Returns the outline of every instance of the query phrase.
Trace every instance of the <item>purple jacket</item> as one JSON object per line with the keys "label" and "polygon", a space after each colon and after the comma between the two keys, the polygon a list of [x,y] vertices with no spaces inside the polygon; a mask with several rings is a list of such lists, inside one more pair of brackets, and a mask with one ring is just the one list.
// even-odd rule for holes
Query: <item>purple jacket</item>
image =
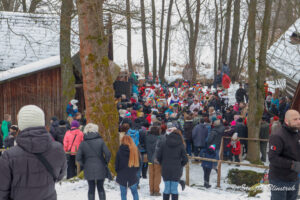
{"label": "purple jacket", "polygon": [[36,127],[34,128],[29,128],[24,130],[18,135],[17,140],[18,145],[4,152],[0,160],[0,178],[1,182],[0,187],[0,199],[3,200],[56,200],[57,198],[55,188],[55,184],[53,178],[42,163],[32,153],[41,153],[51,165],[58,181],[64,177],[66,170],[66,162],[65,153],[61,144],[52,140],[50,135],[44,127]]}

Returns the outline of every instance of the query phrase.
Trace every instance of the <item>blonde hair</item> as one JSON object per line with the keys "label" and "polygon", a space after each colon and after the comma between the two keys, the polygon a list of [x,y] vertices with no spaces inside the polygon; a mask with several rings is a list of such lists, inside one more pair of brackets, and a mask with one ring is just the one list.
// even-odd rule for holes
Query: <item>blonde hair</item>
{"label": "blonde hair", "polygon": [[127,135],[125,135],[122,137],[121,144],[128,146],[130,151],[129,159],[128,163],[128,167],[139,167],[139,154],[137,146],[135,145],[131,137]]}

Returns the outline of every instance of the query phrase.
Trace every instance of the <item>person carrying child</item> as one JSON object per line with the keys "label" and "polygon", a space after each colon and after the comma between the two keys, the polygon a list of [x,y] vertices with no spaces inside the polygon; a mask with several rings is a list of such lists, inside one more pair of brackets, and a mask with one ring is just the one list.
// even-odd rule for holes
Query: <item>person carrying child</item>
{"label": "person carrying child", "polygon": [[[241,152],[241,146],[240,142],[238,138],[238,133],[234,133],[231,139],[231,141],[227,146],[227,147],[231,147],[231,153],[233,154],[235,161],[236,162],[240,162],[239,156]],[[232,161],[232,155],[230,160]]]}
{"label": "person carrying child", "polygon": [[[209,180],[211,171],[213,167],[213,162],[209,161],[204,161],[202,162],[202,166],[204,173],[204,187],[209,188],[212,186],[210,185],[209,184]],[[216,159],[216,154],[215,150],[216,146],[215,144],[211,145],[210,146],[208,149],[204,150],[202,157],[212,159]]]}

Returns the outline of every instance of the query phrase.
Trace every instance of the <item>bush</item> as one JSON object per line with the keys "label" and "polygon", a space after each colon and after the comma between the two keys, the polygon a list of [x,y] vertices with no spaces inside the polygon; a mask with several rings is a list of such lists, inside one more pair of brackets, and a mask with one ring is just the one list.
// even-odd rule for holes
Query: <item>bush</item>
{"label": "bush", "polygon": [[258,194],[263,192],[261,188],[261,184],[259,183],[254,185],[250,188],[250,189],[248,193],[248,197],[254,197]]}
{"label": "bush", "polygon": [[264,175],[263,173],[258,173],[254,171],[248,170],[231,169],[228,173],[227,177],[230,184],[234,184],[240,186],[245,185],[249,187],[250,187],[258,183],[260,183],[261,179],[265,176]]}

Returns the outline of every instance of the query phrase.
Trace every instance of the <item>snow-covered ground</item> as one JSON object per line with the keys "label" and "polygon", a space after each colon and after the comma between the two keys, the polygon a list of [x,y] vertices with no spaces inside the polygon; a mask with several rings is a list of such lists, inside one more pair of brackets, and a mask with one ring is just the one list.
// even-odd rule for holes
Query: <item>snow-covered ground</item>
{"label": "snow-covered ground", "polygon": [[[211,200],[228,200],[226,199],[235,200],[258,199],[264,199],[262,200],[270,199],[270,193],[267,186],[264,188],[264,192],[258,195],[254,198],[249,198],[247,192],[233,189],[235,185],[229,185],[226,180],[227,174],[229,170],[237,167],[233,165],[222,164],[221,188],[216,188],[217,182],[217,173],[213,170],[211,174],[210,183],[213,187],[209,189],[202,187],[204,183],[203,180],[203,172],[201,164],[190,164],[190,183],[191,187],[187,187],[183,192],[179,186],[180,199],[189,200],[196,200],[200,199]],[[81,181],[73,183],[67,183],[57,184],[56,188],[58,196],[58,200],[83,200],[87,199],[88,186],[86,181]],[[115,200],[120,199],[120,190],[118,184],[115,182],[111,182],[105,181],[105,188],[107,199],[111,200]],[[158,200],[163,198],[150,196],[148,179],[141,179],[140,187],[139,191],[139,196],[141,200]],[[255,168],[245,167],[242,166],[238,169],[247,169],[254,170],[258,172],[264,172],[264,170]],[[164,187],[163,180],[159,188],[162,194]],[[132,196],[129,190],[128,193],[128,200],[132,200]],[[185,179],[185,172],[183,175],[183,179]]]}

